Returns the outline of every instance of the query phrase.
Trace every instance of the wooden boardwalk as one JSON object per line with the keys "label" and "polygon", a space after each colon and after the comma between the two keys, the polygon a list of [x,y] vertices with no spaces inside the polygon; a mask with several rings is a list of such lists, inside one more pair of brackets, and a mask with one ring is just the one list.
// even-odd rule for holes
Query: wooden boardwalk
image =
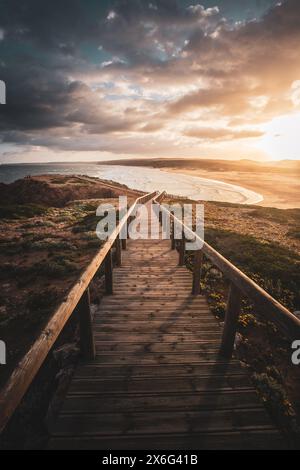
{"label": "wooden boardwalk", "polygon": [[[154,192],[136,199],[60,304],[0,391],[0,436],[5,429],[70,318],[75,314],[79,321],[81,362],[73,378],[56,424],[52,428],[48,447],[52,449],[189,450],[214,449],[278,449],[288,447],[280,432],[276,429],[259,401],[246,373],[237,360],[231,360],[243,298],[247,298],[264,317],[275,325],[281,333],[293,343],[300,336],[300,320],[245,274],[203,240],[161,203],[167,194]],[[170,249],[171,241],[130,241],[121,264],[122,248],[120,238],[128,223],[134,220],[140,204],[156,209],[171,221],[170,232],[174,249],[176,231],[184,234],[183,240],[176,240],[180,253]],[[204,297],[199,296],[201,268],[204,258],[220,271],[229,284],[229,293],[224,325],[220,325],[211,313]],[[90,305],[90,284],[99,271],[104,268],[107,295],[98,308],[93,323]],[[192,240],[199,243],[192,260],[193,276],[183,267],[186,243]],[[112,255],[113,250],[118,268],[113,272]]]}
{"label": "wooden boardwalk", "polygon": [[104,297],[94,319],[93,327],[96,346],[96,361],[82,363],[76,371],[51,438],[50,449],[178,449],[182,450],[211,449],[277,448],[282,446],[282,437],[272,424],[239,362],[235,360],[226,360],[219,355],[222,329],[211,312],[204,296],[191,295],[192,275],[185,267],[178,266],[178,255],[171,249],[169,240],[141,240],[128,242],[126,251],[123,255],[122,266],[114,271],[114,295]]}
{"label": "wooden boardwalk", "polygon": [[97,352],[96,361],[80,364],[72,381],[49,443],[49,449],[171,449],[176,450],[227,449],[278,449],[284,445],[281,435],[273,426],[239,362],[235,360],[226,361],[219,356],[221,328],[209,309],[204,296],[192,297],[191,292],[192,275],[185,267],[178,267],[178,258],[175,251],[171,251],[169,241],[144,241],[129,241],[123,256],[122,267],[114,270],[115,294],[104,298],[94,318],[94,330]]}

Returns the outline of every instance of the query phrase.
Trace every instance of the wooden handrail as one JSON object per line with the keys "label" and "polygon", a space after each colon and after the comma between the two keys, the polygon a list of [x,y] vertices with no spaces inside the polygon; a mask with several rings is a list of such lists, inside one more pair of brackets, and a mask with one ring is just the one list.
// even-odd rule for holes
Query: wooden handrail
{"label": "wooden handrail", "polygon": [[[232,295],[228,303],[228,309],[225,321],[224,333],[222,347],[225,356],[227,351],[231,351],[231,347],[228,343],[232,337],[232,327],[229,323],[235,323],[236,313],[236,303],[233,302],[232,297],[237,289],[251,301],[261,312],[268,320],[275,323],[281,332],[285,334],[290,340],[300,339],[300,320],[245,274],[202,239],[166,208],[161,205],[162,198],[154,198],[154,203],[159,204],[162,211],[166,213],[170,217],[174,224],[182,227],[186,238],[192,241],[198,241],[203,245],[201,250],[204,255],[224,274],[226,278],[230,280],[235,289],[231,288]],[[233,303],[235,307],[232,315],[231,306]],[[231,334],[227,335],[228,330]]]}
{"label": "wooden handrail", "polygon": [[[158,191],[139,197],[129,209],[107,241],[101,248],[78,281],[70,291],[65,300],[57,309],[40,335],[19,363],[6,383],[0,392],[0,433],[2,432],[14,412],[28,389],[62,330],[77,306],[79,306],[81,322],[81,331],[86,333],[86,327],[90,324],[89,309],[89,294],[87,291],[91,282],[98,270],[106,259],[111,257],[111,250],[117,239],[138,205],[152,200],[159,195]],[[93,356],[93,350],[92,337],[89,345],[85,344],[86,356]],[[112,284],[107,290],[112,292]]]}

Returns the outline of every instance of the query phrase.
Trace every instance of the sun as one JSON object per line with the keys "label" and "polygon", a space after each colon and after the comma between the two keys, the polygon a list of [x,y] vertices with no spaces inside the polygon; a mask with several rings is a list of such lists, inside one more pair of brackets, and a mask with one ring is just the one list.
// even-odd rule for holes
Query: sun
{"label": "sun", "polygon": [[268,155],[270,159],[275,160],[291,159],[296,160],[300,159],[300,113],[296,113],[291,115],[285,115],[274,119],[262,127],[262,129],[265,133],[265,135],[259,139],[255,146],[260,150],[261,150]]}

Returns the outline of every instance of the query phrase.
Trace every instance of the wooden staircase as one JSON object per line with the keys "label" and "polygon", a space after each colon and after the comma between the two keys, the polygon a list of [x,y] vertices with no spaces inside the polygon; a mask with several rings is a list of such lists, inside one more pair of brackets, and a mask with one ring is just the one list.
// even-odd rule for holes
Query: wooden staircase
{"label": "wooden staircase", "polygon": [[274,427],[250,382],[246,372],[237,360],[226,360],[219,355],[222,329],[212,314],[204,296],[191,296],[192,274],[184,267],[179,267],[176,253],[170,249],[170,241],[158,240],[128,241],[121,266],[114,271],[114,294],[104,298],[94,317],[94,332],[96,347],[96,359],[91,362],[82,362],[75,373],[49,443],[49,449],[162,449],[185,450],[218,449],[276,449],[284,447],[282,436]]}
{"label": "wooden staircase", "polygon": [[[248,298],[257,311],[293,343],[300,336],[300,320],[194,232],[167,207],[161,204],[166,194],[154,192],[137,198],[63,300],[50,318],[38,337],[16,367],[7,382],[0,391],[0,437],[11,419],[70,318],[75,315],[79,321],[81,355],[82,359],[71,382],[67,395],[49,441],[49,449],[160,450],[245,449],[278,449],[288,447],[280,432],[275,428],[259,400],[246,372],[232,355],[243,298]],[[220,271],[230,285],[224,325],[219,325],[203,296],[199,295],[203,258],[207,260]],[[140,204],[159,209],[161,218],[170,217],[170,227],[164,227],[168,241],[163,236],[155,240],[128,241],[126,252],[126,241],[120,239],[130,222],[137,218],[136,211]],[[101,268],[105,271],[106,296],[92,319],[89,286]],[[193,275],[184,266],[187,241],[196,241],[197,246],[192,257]],[[112,254],[114,250],[117,268],[113,271]],[[174,236],[178,228],[183,237]]]}

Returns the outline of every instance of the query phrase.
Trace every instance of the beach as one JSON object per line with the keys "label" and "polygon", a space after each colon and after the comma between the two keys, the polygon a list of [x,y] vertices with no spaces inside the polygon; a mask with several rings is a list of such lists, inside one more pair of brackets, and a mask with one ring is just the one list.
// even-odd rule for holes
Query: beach
{"label": "beach", "polygon": [[[208,159],[171,158],[167,159],[159,158],[153,159],[135,159],[113,162],[109,162],[110,165],[123,165],[145,167],[153,168],[162,170],[168,173],[176,174],[180,175],[180,181],[184,180],[183,175],[213,181],[223,182],[234,186],[238,186],[244,188],[242,194],[249,194],[247,191],[261,195],[261,200],[255,199],[247,204],[253,203],[266,207],[272,207],[280,209],[289,209],[300,208],[300,163],[296,160],[289,160],[265,162],[257,162],[249,160],[206,160]],[[237,202],[236,197],[232,200],[226,202]],[[216,201],[219,199],[210,199]]]}

